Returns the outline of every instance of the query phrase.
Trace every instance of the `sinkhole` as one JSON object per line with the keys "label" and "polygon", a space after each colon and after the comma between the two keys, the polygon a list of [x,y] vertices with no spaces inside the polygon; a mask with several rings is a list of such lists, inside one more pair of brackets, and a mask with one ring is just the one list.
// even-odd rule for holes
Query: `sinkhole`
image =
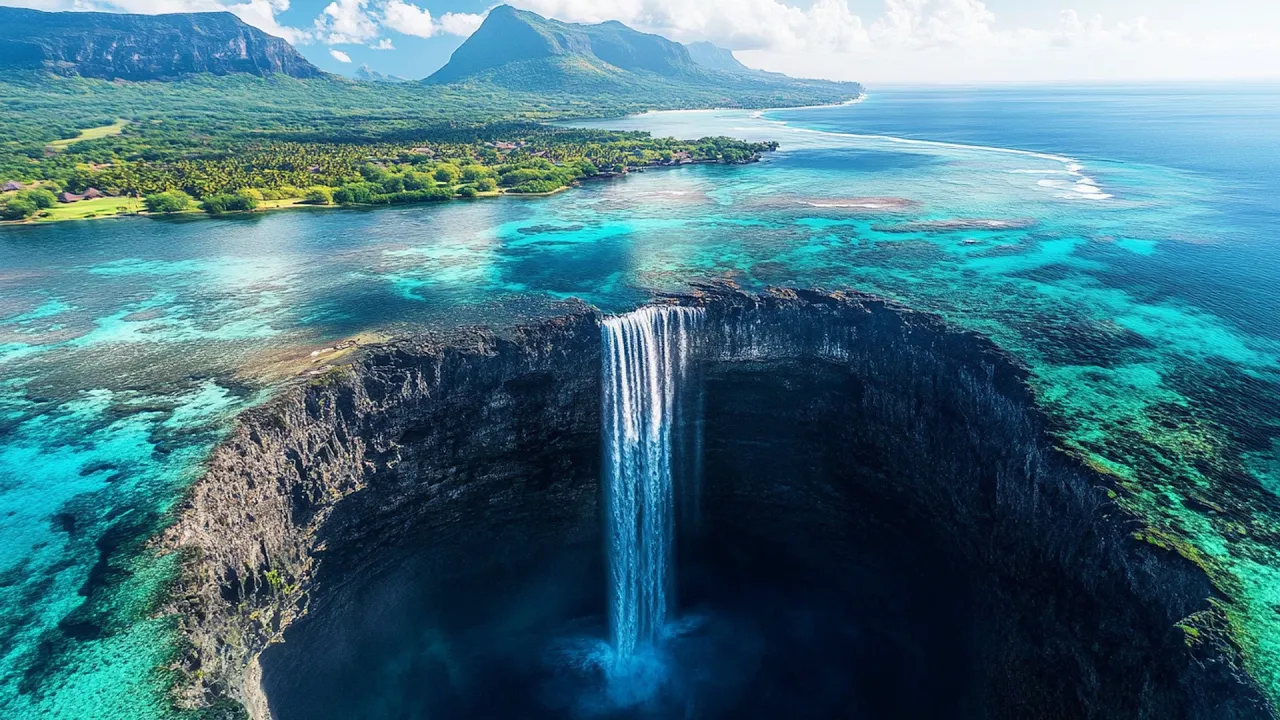
{"label": "sinkhole", "polygon": [[[267,489],[292,525],[265,540],[220,549],[220,595],[193,629],[196,648],[218,646],[224,658],[249,657],[262,639],[261,663],[211,689],[244,702],[251,714],[279,718],[1072,718],[1265,717],[1256,694],[1222,657],[1189,647],[1177,622],[1206,608],[1215,591],[1197,567],[1132,537],[1133,526],[1108,500],[1100,478],[1057,450],[1018,368],[987,341],[870,297],[789,292],[760,296],[724,292],[608,318],[589,310],[507,336],[389,347],[364,358],[347,377],[303,391],[268,422],[266,413],[229,443],[243,475],[244,453],[286,454],[290,478]],[[251,580],[245,553],[304,586],[289,597]],[[312,425],[302,439],[287,429],[305,421]],[[229,627],[247,651],[228,649]],[[214,499],[197,491],[195,508]]]}

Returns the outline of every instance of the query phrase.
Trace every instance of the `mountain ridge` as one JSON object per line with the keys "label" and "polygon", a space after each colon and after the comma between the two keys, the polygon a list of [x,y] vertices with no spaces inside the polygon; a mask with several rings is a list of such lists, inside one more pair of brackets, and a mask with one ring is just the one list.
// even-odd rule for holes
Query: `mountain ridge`
{"label": "mountain ridge", "polygon": [[[774,107],[838,103],[856,97],[862,90],[858,84],[799,79],[745,68],[729,51],[707,44],[689,46],[612,21],[595,25],[568,24],[504,5],[493,9],[480,28],[457,49],[447,65],[426,79],[407,84],[371,69],[354,71],[355,82],[319,70],[285,40],[266,34],[227,12],[149,15],[41,11],[0,6],[0,70],[8,71],[8,82],[44,87],[53,82],[48,74],[70,78],[113,81],[178,82],[212,76],[320,78],[334,80],[333,85],[315,86],[315,94],[355,94],[343,102],[378,103],[366,90],[382,93],[394,85],[435,88],[426,93],[447,95],[452,103],[472,108],[507,102],[527,106],[526,117],[593,114],[598,111],[619,112],[716,107]],[[121,116],[116,108],[103,117]]]}
{"label": "mountain ridge", "polygon": [[433,85],[455,85],[552,94],[641,97],[658,100],[654,107],[676,106],[679,102],[660,102],[672,98],[713,106],[755,106],[834,103],[855,97],[862,92],[859,84],[800,79],[746,68],[729,51],[705,42],[687,46],[658,35],[641,32],[615,20],[593,25],[562,22],[504,4],[492,9],[481,26],[454,53],[447,64],[421,82]]}
{"label": "mountain ridge", "polygon": [[282,74],[298,78],[324,77],[325,73],[305,59],[290,43],[246,24],[230,12],[181,13],[154,15],[87,12],[48,12],[22,8],[0,7],[0,69],[42,69],[59,75],[114,80],[170,80],[203,73],[222,75],[240,73],[262,76]]}
{"label": "mountain ridge", "polygon": [[404,78],[398,76],[387,74],[374,70],[367,64],[362,64],[353,74],[354,79],[369,82],[394,83],[400,83],[413,82]]}
{"label": "mountain ridge", "polygon": [[738,60],[732,51],[704,41],[684,44],[695,64],[708,69],[727,72],[756,73],[762,71],[754,70],[744,65]]}
{"label": "mountain ridge", "polygon": [[456,82],[489,71],[497,71],[508,64],[539,60],[578,59],[592,65],[600,63],[625,71],[647,71],[666,77],[695,72],[697,67],[685,46],[657,35],[642,33],[616,21],[592,25],[564,23],[506,5],[500,5],[492,10],[480,27],[453,54],[448,63],[430,76],[426,81],[437,84]]}

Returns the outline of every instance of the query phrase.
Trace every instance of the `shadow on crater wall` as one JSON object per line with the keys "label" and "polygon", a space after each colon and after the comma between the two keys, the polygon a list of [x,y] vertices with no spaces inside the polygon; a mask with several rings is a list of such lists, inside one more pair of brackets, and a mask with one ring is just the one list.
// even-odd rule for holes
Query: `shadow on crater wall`
{"label": "shadow on crater wall", "polygon": [[1255,718],[1270,714],[1251,684],[1233,669],[1233,648],[1192,649],[1175,623],[1207,608],[1214,590],[1197,567],[1131,537],[1130,521],[1108,501],[1102,479],[1055,450],[1019,369],[982,338],[950,331],[938,321],[867,297],[781,291],[762,297],[717,291],[679,300],[708,308],[699,350],[703,394],[700,513],[681,520],[678,543],[679,607],[668,644],[641,697],[609,684],[598,660],[606,610],[599,493],[599,317],[589,309],[501,336],[485,333],[393,345],[370,353],[347,371],[299,390],[246,417],[197,489],[170,543],[202,548],[174,602],[194,643],[187,659],[189,702],[240,701],[257,717],[472,717]]}

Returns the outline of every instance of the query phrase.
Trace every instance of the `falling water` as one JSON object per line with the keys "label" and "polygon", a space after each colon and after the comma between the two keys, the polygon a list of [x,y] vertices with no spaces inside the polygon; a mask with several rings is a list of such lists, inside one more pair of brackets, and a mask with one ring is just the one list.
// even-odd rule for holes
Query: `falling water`
{"label": "falling water", "polygon": [[632,657],[639,646],[655,641],[665,622],[673,589],[672,563],[675,517],[675,454],[679,440],[683,380],[687,376],[693,331],[702,323],[703,309],[657,305],[603,321],[603,433],[605,452],[606,543],[610,570],[610,619],[612,645],[619,660]]}

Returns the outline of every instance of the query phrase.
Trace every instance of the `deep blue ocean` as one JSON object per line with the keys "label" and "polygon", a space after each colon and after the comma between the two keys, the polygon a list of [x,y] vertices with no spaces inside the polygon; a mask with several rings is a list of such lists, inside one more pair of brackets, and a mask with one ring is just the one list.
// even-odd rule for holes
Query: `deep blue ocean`
{"label": "deep blue ocean", "polygon": [[942,90],[899,89],[873,90],[870,99],[855,110],[831,108],[770,112],[768,117],[820,130],[1015,148],[1068,155],[1081,160],[1141,164],[1178,170],[1204,182],[1204,194],[1230,235],[1224,243],[1181,245],[1173,257],[1161,258],[1143,270],[1147,281],[1247,323],[1261,324],[1280,335],[1280,292],[1258,291],[1280,284],[1280,236],[1280,85],[1253,83],[1217,85],[1093,86],[1041,88],[1020,86]]}
{"label": "deep blue ocean", "polygon": [[816,109],[655,113],[596,124],[683,137],[722,135],[780,141],[780,151],[749,167],[697,166],[646,172],[545,198],[508,198],[413,207],[281,211],[218,219],[112,219],[0,228],[0,716],[8,718],[159,718],[169,713],[163,667],[176,643],[170,623],[154,615],[155,599],[177,566],[144,546],[240,410],[268,399],[282,383],[323,363],[333,343],[356,336],[371,340],[460,323],[502,325],[554,313],[562,300],[577,297],[610,312],[632,309],[651,294],[708,278],[730,278],[749,288],[794,284],[874,292],[991,337],[1029,368],[1041,404],[1062,430],[1062,446],[1116,476],[1120,501],[1163,535],[1187,544],[1223,590],[1249,668],[1275,700],[1280,695],[1280,345],[1280,86],[1206,85],[872,89],[861,104]]}

